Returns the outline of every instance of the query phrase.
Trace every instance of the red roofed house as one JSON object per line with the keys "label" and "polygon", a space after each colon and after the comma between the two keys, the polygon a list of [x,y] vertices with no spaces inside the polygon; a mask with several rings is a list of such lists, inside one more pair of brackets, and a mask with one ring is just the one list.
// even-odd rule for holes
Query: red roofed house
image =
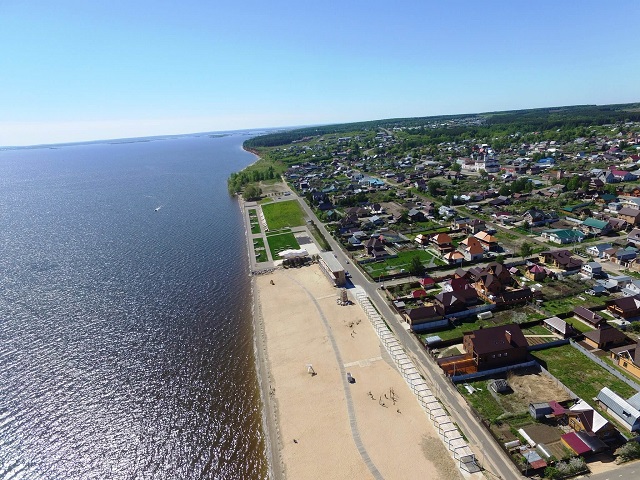
{"label": "red roofed house", "polygon": [[431,241],[435,246],[438,250],[441,256],[453,250],[454,250],[451,237],[445,233],[440,233],[431,237]]}
{"label": "red roofed house", "polygon": [[458,246],[458,250],[464,255],[464,259],[468,261],[473,261],[482,259],[484,255],[484,249],[482,245],[478,239],[472,236],[462,241]]}
{"label": "red roofed house", "polygon": [[499,247],[497,238],[484,231],[481,232],[477,233],[473,236],[479,240],[484,249],[490,251],[495,251]]}

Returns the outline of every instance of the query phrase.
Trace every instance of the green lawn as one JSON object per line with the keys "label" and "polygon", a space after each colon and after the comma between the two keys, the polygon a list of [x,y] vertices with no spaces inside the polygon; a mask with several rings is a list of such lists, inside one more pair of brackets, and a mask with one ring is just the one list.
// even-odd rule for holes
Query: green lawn
{"label": "green lawn", "polygon": [[534,326],[523,329],[523,333],[526,335],[549,335],[552,333],[542,325],[534,325]]}
{"label": "green lawn", "polygon": [[292,233],[284,233],[282,234],[269,236],[267,239],[272,258],[275,260],[281,259],[278,255],[279,252],[289,249],[299,249],[300,247],[295,237]]}
{"label": "green lawn", "polygon": [[257,213],[255,209],[249,209],[248,212],[252,234],[257,234],[261,232],[261,229],[259,219]]}
{"label": "green lawn", "polygon": [[578,331],[582,333],[585,333],[592,330],[594,329],[590,326],[579,320],[575,318],[568,318],[564,320],[566,321],[565,322],[571,325]]}
{"label": "green lawn", "polygon": [[590,402],[592,398],[596,397],[601,388],[606,386],[625,399],[637,392],[631,387],[588,358],[576,349],[568,345],[531,353],[532,355],[543,362],[549,372],[584,400]]}
{"label": "green lawn", "polygon": [[276,202],[263,205],[262,208],[267,224],[270,230],[276,230],[287,227],[303,226],[305,223],[303,211],[297,200],[289,200],[291,201]]}
{"label": "green lawn", "polygon": [[571,312],[576,306],[583,306],[587,308],[602,305],[601,302],[592,296],[585,294],[581,296],[585,299],[583,300],[575,296],[545,301],[543,302],[542,307],[552,315],[556,315],[560,313]]}
{"label": "green lawn", "polygon": [[482,381],[469,382],[469,385],[477,389],[473,394],[469,394],[465,387],[462,384],[457,386],[458,389],[469,403],[475,408],[482,417],[493,423],[501,416],[505,414],[505,410],[502,407],[490,393],[487,380],[480,380]]}
{"label": "green lawn", "polygon": [[263,238],[257,238],[253,240],[253,245],[256,256],[256,263],[264,262],[268,261],[268,256],[265,247]]}
{"label": "green lawn", "polygon": [[382,275],[386,275],[398,272],[403,269],[407,271],[409,270],[412,258],[417,255],[420,259],[423,265],[429,265],[432,260],[437,265],[445,265],[446,263],[438,257],[428,251],[422,250],[399,251],[397,258],[390,258],[380,262],[370,263],[362,265],[366,272],[374,279]]}

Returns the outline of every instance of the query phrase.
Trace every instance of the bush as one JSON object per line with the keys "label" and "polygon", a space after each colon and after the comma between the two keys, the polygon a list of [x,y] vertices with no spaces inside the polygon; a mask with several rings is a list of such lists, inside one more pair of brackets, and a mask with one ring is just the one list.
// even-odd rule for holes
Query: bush
{"label": "bush", "polygon": [[614,454],[618,456],[617,463],[622,463],[639,458],[640,458],[640,443],[634,441],[630,441],[617,449]]}

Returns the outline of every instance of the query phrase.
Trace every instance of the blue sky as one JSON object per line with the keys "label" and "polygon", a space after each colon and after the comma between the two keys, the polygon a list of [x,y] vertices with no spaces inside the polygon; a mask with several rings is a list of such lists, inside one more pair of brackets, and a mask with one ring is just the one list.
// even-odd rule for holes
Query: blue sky
{"label": "blue sky", "polygon": [[91,2],[81,0],[0,0],[0,145],[20,145],[209,131],[328,123],[564,105],[640,102],[640,37],[633,23],[640,17],[639,1],[584,1],[380,1],[376,0],[320,1],[150,1],[142,0]]}

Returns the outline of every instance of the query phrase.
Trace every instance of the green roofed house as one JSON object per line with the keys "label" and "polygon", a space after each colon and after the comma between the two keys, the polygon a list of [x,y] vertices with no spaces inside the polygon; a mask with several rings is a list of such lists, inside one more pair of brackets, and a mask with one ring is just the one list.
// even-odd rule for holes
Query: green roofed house
{"label": "green roofed house", "polygon": [[609,233],[612,228],[608,221],[598,220],[594,218],[590,217],[585,219],[580,227],[582,232],[588,235],[593,235],[595,236]]}
{"label": "green roofed house", "polygon": [[571,243],[582,242],[586,236],[584,233],[578,230],[566,229],[552,229],[550,230],[546,230],[542,232],[541,236],[551,242],[561,244],[567,244]]}

